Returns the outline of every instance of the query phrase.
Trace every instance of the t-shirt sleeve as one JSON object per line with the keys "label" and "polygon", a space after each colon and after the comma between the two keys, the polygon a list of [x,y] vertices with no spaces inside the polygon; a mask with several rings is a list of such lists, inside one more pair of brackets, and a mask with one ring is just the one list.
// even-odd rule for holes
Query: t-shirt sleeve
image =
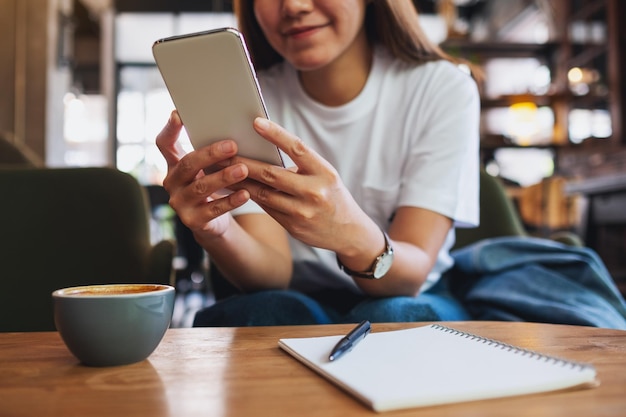
{"label": "t-shirt sleeve", "polygon": [[477,87],[473,79],[452,65],[444,65],[436,72],[424,93],[432,97],[426,101],[429,105],[419,107],[420,129],[415,134],[410,156],[404,169],[400,205],[417,206],[440,213],[452,219],[456,227],[473,227],[479,224],[479,138],[480,103]]}

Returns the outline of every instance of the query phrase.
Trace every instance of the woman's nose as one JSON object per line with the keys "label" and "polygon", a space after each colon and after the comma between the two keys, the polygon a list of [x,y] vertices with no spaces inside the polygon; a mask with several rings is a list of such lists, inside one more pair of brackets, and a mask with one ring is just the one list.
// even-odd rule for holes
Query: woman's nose
{"label": "woman's nose", "polygon": [[314,4],[314,0],[282,0],[282,9],[283,15],[291,17],[299,16],[299,15],[310,12],[313,8]]}

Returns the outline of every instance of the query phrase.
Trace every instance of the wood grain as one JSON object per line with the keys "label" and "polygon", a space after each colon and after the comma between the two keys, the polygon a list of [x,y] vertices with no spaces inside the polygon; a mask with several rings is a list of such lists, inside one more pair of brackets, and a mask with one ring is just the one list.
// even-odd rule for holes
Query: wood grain
{"label": "wood grain", "polygon": [[[156,417],[165,416],[273,416],[371,416],[375,413],[277,348],[278,338],[345,334],[352,325],[317,326],[169,329],[161,344],[148,360],[132,365],[104,368],[92,368],[81,365],[69,352],[56,332],[26,333],[0,333],[0,417],[58,416],[70,417],[94,416]],[[442,324],[507,343],[576,361],[592,363],[597,368],[600,385],[596,388],[472,402],[383,413],[389,416],[531,416],[535,417],[552,416],[585,417],[594,416],[623,416],[626,412],[626,332],[585,327],[528,323],[488,322],[457,322]],[[373,332],[420,326],[428,323],[376,324],[372,326]]]}

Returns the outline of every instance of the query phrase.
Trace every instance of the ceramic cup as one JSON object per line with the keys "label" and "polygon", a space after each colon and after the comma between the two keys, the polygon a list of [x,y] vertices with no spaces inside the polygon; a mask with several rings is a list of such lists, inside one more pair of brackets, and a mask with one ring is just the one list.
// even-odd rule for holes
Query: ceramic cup
{"label": "ceramic cup", "polygon": [[69,350],[84,364],[90,366],[114,366],[134,363],[146,359],[158,346],[170,324],[174,308],[175,290],[173,286],[154,284],[105,284],[65,288],[53,291],[54,319],[56,327]]}

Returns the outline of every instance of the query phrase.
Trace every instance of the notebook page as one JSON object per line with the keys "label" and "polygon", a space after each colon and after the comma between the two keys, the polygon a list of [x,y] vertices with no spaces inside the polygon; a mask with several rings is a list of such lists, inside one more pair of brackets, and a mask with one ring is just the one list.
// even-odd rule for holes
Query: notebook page
{"label": "notebook page", "polygon": [[371,333],[350,352],[332,363],[328,359],[329,353],[341,336],[283,339],[279,340],[279,346],[304,363],[357,397],[376,411],[380,411],[542,392],[578,386],[595,381],[596,371],[592,366],[557,360],[435,325],[403,330]]}

